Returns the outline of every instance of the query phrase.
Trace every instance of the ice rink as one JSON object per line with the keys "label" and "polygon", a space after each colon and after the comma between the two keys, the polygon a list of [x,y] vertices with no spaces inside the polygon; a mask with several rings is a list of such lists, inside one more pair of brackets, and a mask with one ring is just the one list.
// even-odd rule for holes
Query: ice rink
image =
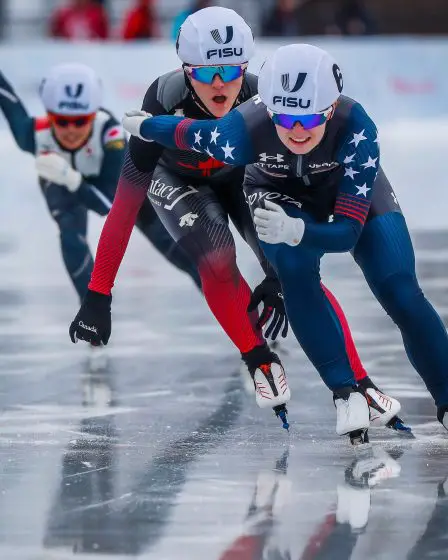
{"label": "ice rink", "polygon": [[[375,382],[402,402],[402,417],[413,426],[416,440],[405,440],[388,430],[371,430],[374,458],[357,461],[349,442],[335,435],[335,414],[330,395],[291,335],[282,348],[293,397],[289,407],[291,428],[289,436],[269,411],[260,411],[241,386],[238,354],[222,334],[198,292],[187,279],[163,261],[138,232],[134,233],[114,290],[113,329],[107,370],[95,374],[89,371],[87,346],[69,342],[68,326],[79,306],[62,266],[56,230],[37,185],[32,158],[15,148],[4,121],[0,118],[0,266],[0,558],[6,560],[42,560],[97,557],[106,560],[133,557],[162,560],[390,560],[448,558],[447,520],[448,516],[448,435],[435,420],[435,408],[405,355],[399,333],[369,291],[361,275],[348,255],[326,259],[322,278],[342,301],[364,363]],[[422,288],[448,323],[448,231],[446,227],[446,122],[408,119],[382,125],[383,166],[392,181],[413,233]],[[252,285],[261,277],[254,258],[239,243],[239,260]],[[91,215],[90,240],[95,247],[102,221]]]}

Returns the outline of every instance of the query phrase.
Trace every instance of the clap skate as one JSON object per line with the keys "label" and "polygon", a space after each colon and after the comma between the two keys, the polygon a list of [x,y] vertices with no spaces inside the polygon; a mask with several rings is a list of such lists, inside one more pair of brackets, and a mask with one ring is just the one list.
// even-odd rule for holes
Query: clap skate
{"label": "clap skate", "polygon": [[[255,385],[253,377],[249,371],[247,364],[243,361],[240,366],[239,370],[242,382],[245,392],[249,395],[255,394]],[[279,356],[283,356],[288,354],[288,352],[283,344],[279,343],[279,340],[269,341],[268,345],[271,351],[275,352]]]}
{"label": "clap skate", "polygon": [[357,387],[342,387],[334,392],[333,398],[337,413],[336,433],[339,435],[348,435],[351,443],[355,448],[359,447],[359,451],[363,451],[371,448],[369,441],[367,432],[370,424],[368,403],[362,391]]}
{"label": "clap skate", "polygon": [[401,409],[401,405],[398,400],[385,394],[373,383],[371,379],[367,376],[358,382],[360,386],[364,391],[369,406],[370,420],[370,425],[374,427],[386,427],[392,429],[405,436],[414,438],[410,427],[405,425],[398,415]]}
{"label": "clap skate", "polygon": [[246,364],[253,381],[255,389],[256,402],[260,408],[272,407],[277,417],[281,419],[284,428],[288,430],[289,426],[287,419],[287,410],[285,404],[291,399],[291,393],[287,381],[285,372],[277,355],[265,345],[255,347],[253,350],[242,355],[243,360]]}

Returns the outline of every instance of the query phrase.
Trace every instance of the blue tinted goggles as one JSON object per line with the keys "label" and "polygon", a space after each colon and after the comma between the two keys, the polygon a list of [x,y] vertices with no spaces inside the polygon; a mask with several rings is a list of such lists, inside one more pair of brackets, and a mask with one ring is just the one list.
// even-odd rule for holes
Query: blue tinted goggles
{"label": "blue tinted goggles", "polygon": [[208,84],[212,84],[215,76],[218,75],[225,84],[239,78],[243,75],[246,68],[247,68],[247,64],[243,64],[241,65],[206,66],[184,66],[184,70],[194,79],[202,83]]}
{"label": "blue tinted goggles", "polygon": [[320,113],[305,115],[296,115],[276,113],[270,112],[272,120],[275,124],[290,130],[298,123],[306,130],[312,129],[325,123],[332,112],[332,106],[326,110]]}

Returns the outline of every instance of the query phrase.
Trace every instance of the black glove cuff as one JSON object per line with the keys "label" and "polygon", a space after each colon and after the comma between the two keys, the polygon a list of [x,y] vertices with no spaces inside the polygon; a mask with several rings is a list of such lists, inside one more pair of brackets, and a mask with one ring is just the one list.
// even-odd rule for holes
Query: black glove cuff
{"label": "black glove cuff", "polygon": [[89,289],[86,294],[83,301],[83,305],[87,305],[99,309],[105,309],[110,310],[112,298],[112,295],[108,295],[93,291]]}

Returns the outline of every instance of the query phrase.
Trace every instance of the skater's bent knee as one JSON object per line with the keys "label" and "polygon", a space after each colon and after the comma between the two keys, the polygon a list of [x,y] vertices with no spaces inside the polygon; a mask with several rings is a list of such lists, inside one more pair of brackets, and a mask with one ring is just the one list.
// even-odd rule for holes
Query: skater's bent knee
{"label": "skater's bent knee", "polygon": [[281,277],[286,279],[290,278],[297,282],[297,281],[306,283],[309,282],[319,281],[319,275],[318,258],[305,251],[302,251],[298,248],[285,247],[278,251],[276,261],[278,273]]}
{"label": "skater's bent knee", "polygon": [[236,260],[236,250],[234,245],[232,246],[223,248],[206,253],[199,259],[198,266],[199,273],[203,282],[212,277],[214,281],[215,281],[224,283],[233,280],[238,272]]}
{"label": "skater's bent knee", "polygon": [[388,313],[395,320],[402,320],[413,314],[418,307],[416,303],[419,299],[424,297],[423,293],[414,274],[398,273],[390,276],[379,285],[376,288],[377,295]]}

